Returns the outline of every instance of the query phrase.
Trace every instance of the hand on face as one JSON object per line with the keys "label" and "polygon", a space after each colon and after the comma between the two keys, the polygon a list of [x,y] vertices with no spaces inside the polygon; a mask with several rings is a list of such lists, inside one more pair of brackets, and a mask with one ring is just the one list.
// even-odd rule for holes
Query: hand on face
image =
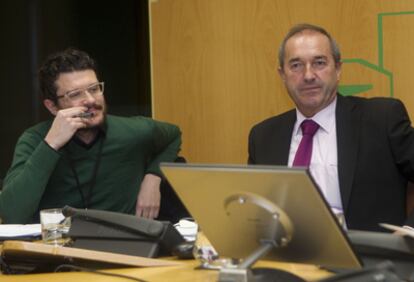
{"label": "hand on face", "polygon": [[87,111],[87,107],[72,107],[57,111],[55,118],[49,131],[45,138],[45,140],[50,146],[56,150],[58,150],[66,144],[73,136],[77,130],[87,127],[88,123],[88,118],[83,117],[79,117],[79,115]]}

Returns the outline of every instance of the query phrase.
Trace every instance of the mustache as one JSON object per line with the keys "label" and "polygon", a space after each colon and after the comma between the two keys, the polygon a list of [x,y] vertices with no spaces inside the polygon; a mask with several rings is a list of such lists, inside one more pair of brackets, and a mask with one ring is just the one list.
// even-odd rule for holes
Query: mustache
{"label": "mustache", "polygon": [[93,109],[98,110],[102,110],[104,108],[103,105],[94,103],[95,104],[88,104],[84,105],[89,109],[87,110]]}
{"label": "mustache", "polygon": [[300,91],[301,90],[304,90],[316,88],[320,88],[323,86],[318,83],[306,83],[299,86]]}

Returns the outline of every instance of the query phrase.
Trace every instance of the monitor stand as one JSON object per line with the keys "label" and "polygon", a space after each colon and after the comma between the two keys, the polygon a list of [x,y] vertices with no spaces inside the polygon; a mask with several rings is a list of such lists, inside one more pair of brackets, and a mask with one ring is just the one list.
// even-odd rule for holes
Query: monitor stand
{"label": "monitor stand", "polygon": [[300,277],[293,274],[289,272],[277,269],[269,268],[255,268],[251,269],[251,266],[258,260],[265,255],[271,250],[277,246],[274,241],[263,241],[260,247],[249,256],[241,263],[235,268],[222,267],[219,273],[219,282],[288,282],[305,282],[305,280]]}
{"label": "monitor stand", "polygon": [[240,219],[240,215],[245,214],[261,212],[266,229],[261,231],[258,239],[259,243],[259,247],[255,250],[246,258],[242,262],[236,266],[231,267],[225,266],[219,271],[219,282],[245,282],[258,281],[262,282],[267,281],[300,282],[304,280],[292,274],[281,270],[266,268],[251,269],[252,265],[274,248],[285,246],[289,243],[293,235],[293,226],[289,217],[279,206],[265,198],[255,194],[243,192],[244,193],[236,193],[225,198],[225,205],[226,213],[234,222]]}

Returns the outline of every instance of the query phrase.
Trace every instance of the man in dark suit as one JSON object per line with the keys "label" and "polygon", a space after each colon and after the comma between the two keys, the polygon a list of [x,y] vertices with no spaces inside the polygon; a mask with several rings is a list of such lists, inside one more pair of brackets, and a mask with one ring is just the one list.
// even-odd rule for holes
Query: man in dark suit
{"label": "man in dark suit", "polygon": [[307,24],[302,24],[292,28],[286,36],[279,50],[279,73],[296,108],[290,111],[268,119],[254,126],[249,134],[249,164],[282,165],[294,166],[300,150],[304,129],[302,124],[303,120],[311,120],[318,127],[312,138],[311,155],[308,165],[310,172],[333,210],[336,214],[345,216],[346,224],[349,229],[384,231],[378,224],[382,222],[400,225],[406,224],[406,192],[407,182],[414,180],[414,131],[404,105],[398,99],[384,98],[376,98],[342,97],[337,91],[341,70],[340,51],[332,37],[322,28]]}

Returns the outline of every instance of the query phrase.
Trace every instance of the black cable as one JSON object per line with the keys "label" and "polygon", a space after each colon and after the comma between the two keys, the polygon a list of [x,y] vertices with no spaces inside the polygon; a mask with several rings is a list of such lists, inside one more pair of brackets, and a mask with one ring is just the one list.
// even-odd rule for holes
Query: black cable
{"label": "black cable", "polygon": [[148,282],[145,280],[126,275],[114,273],[100,271],[98,270],[86,268],[68,264],[62,264],[55,268],[54,272],[58,272],[61,270],[66,268],[67,269],[85,272],[103,275],[127,279],[140,282]]}
{"label": "black cable", "polygon": [[15,273],[7,263],[5,262],[3,257],[1,255],[0,257],[0,269],[2,273],[7,274],[15,274]]}

